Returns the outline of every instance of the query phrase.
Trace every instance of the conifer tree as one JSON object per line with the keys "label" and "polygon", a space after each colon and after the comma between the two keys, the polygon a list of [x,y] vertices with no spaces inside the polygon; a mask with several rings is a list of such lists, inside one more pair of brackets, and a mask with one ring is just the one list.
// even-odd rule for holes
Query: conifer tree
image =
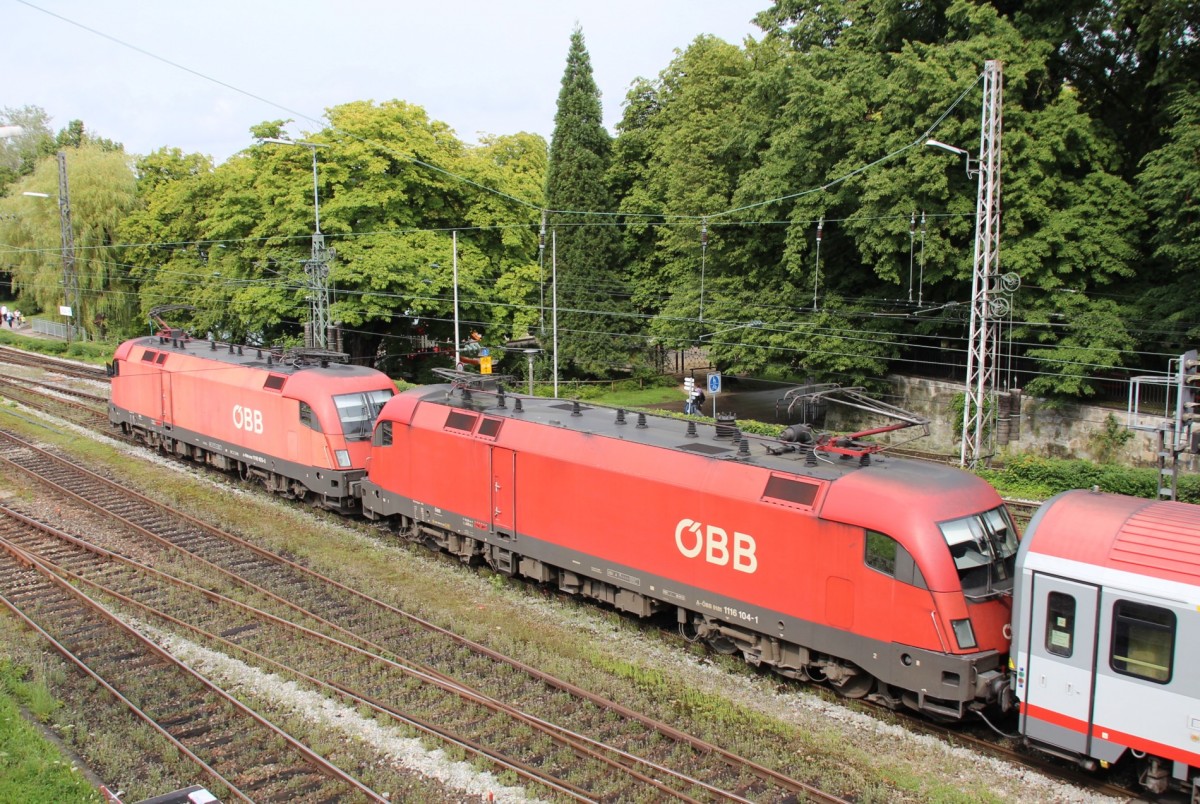
{"label": "conifer tree", "polygon": [[[557,106],[548,167],[545,198],[556,257],[559,365],[576,374],[606,376],[615,368],[626,364],[631,345],[629,337],[629,292],[620,269],[620,244],[616,218],[609,213],[617,207],[605,178],[611,161],[611,137],[602,125],[602,106],[582,31],[577,27],[572,35]],[[547,257],[551,243],[548,234]]]}

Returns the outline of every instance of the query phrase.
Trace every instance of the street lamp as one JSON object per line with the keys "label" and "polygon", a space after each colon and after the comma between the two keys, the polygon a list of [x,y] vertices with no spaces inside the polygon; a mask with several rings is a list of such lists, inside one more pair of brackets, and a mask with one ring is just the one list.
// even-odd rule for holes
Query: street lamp
{"label": "street lamp", "polygon": [[967,176],[970,178],[978,174],[979,168],[978,160],[972,159],[969,152],[965,149],[930,138],[925,141],[926,146],[938,148],[963,157]]}
{"label": "street lamp", "polygon": [[[70,210],[66,160],[66,151],[59,151],[57,155],[59,178],[59,194],[58,198],[63,269],[64,303],[58,311],[68,319],[66,327],[66,339],[68,343],[73,339],[72,330],[78,330],[81,340],[85,339],[85,331],[81,323],[72,326],[72,320],[79,321],[82,309],[75,265],[75,255],[73,229]],[[31,197],[50,198],[50,194],[27,191],[22,194]]]}
{"label": "street lamp", "polygon": [[324,237],[320,227],[317,150],[329,145],[305,141],[298,141],[280,138],[262,138],[261,142],[310,148],[312,155],[312,163],[315,228],[312,237],[311,257],[307,268],[310,278],[310,326],[312,330],[310,344],[323,349],[327,348],[328,339],[330,297],[328,283],[328,271],[329,253],[324,246]]}

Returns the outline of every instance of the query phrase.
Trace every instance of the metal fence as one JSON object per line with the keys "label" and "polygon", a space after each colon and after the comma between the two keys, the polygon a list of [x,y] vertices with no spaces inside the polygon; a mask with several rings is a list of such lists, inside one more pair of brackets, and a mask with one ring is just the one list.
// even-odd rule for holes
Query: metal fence
{"label": "metal fence", "polygon": [[38,318],[30,319],[31,328],[36,333],[65,340],[74,340],[78,338],[78,329],[71,325]]}

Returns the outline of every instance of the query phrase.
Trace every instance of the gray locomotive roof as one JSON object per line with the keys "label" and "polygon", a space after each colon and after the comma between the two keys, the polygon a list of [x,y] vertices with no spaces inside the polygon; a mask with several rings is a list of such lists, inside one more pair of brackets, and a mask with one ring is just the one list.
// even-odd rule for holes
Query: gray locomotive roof
{"label": "gray locomotive roof", "polygon": [[346,355],[320,350],[297,350],[281,353],[269,349],[247,346],[241,346],[209,340],[199,340],[167,338],[154,335],[138,339],[133,342],[148,349],[172,353],[186,353],[192,357],[216,361],[226,364],[264,370],[281,375],[290,375],[302,370],[317,370],[343,377],[374,373],[375,369],[338,361]]}
{"label": "gray locomotive roof", "polygon": [[[444,384],[429,386],[418,392],[423,400],[434,401],[499,417],[525,420],[585,433],[625,440],[723,460],[737,461],[792,474],[831,480],[859,471],[880,472],[932,482],[958,470],[932,463],[888,456],[884,453],[873,453],[865,466],[859,458],[818,450],[816,466],[807,465],[807,450],[775,438],[737,432],[740,437],[749,441],[746,447],[733,442],[735,423],[728,426],[650,414],[636,413],[614,407],[570,400],[507,394],[502,397],[491,391],[474,390],[464,399],[461,389]],[[768,449],[780,450],[796,446],[794,451],[772,454]],[[619,423],[618,416],[623,415],[625,424]]]}

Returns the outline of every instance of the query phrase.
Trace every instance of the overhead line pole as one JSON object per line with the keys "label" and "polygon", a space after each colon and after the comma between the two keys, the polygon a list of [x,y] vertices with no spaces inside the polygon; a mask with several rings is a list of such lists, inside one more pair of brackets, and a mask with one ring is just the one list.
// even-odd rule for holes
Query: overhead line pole
{"label": "overhead line pole", "polygon": [[960,462],[964,468],[974,468],[989,455],[984,437],[988,432],[988,421],[994,414],[987,402],[995,391],[995,354],[1000,316],[993,315],[991,295],[999,278],[999,264],[1002,104],[1002,77],[1000,60],[985,61],[978,170],[978,183],[971,305]]}
{"label": "overhead line pole", "polygon": [[82,312],[76,264],[72,221],[70,208],[66,158],[66,151],[60,150],[57,154],[59,177],[59,204],[63,270],[64,304],[69,306],[72,312],[67,324],[67,342],[72,340],[72,328],[80,334],[80,340],[84,339],[84,330],[80,321]]}

